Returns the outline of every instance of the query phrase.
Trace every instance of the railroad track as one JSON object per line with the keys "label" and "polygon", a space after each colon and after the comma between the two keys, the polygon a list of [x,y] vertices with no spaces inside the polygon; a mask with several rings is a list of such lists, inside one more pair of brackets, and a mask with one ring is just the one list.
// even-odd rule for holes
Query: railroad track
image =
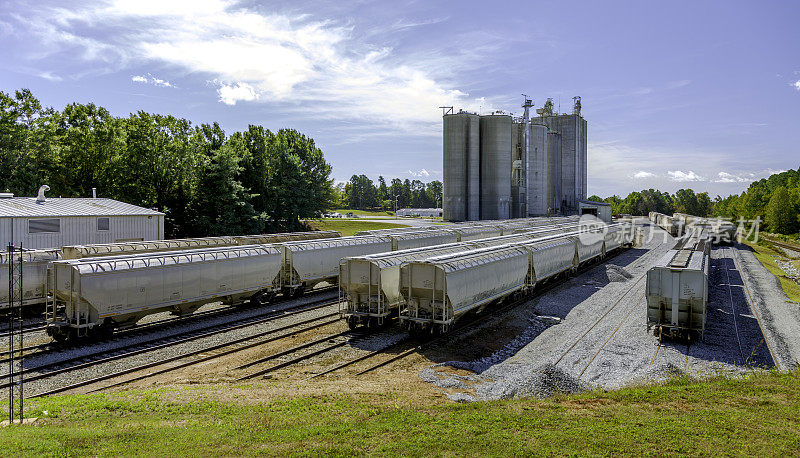
{"label": "railroad track", "polygon": [[770,243],[776,246],[800,253],[800,246],[791,244],[768,237],[762,236]]}
{"label": "railroad track", "polygon": [[[611,314],[622,302],[639,284],[646,276],[646,271],[615,301],[609,309],[598,318],[581,334],[573,342],[555,361],[553,365],[558,365],[567,355],[571,353],[574,349],[585,337]],[[591,365],[599,354],[612,339],[640,302],[638,294],[635,301],[628,307],[627,313],[625,312],[617,325],[589,359],[579,373],[578,378],[582,377],[585,372]]]}
{"label": "railroad track", "polygon": [[[764,328],[762,320],[755,302],[747,282],[744,277],[741,265],[738,260],[738,249],[734,247],[730,247],[731,253],[731,257],[735,269],[739,272],[742,279],[742,284],[746,299],[749,307],[756,319],[763,336],[763,341],[768,349],[773,365],[780,370],[784,369],[779,361],[775,356],[775,353],[769,341],[764,334]],[[752,353],[754,354],[756,349],[754,348]]]}
{"label": "railroad track", "polygon": [[[141,336],[145,334],[169,329],[176,326],[182,326],[204,320],[223,318],[227,316],[235,316],[242,313],[241,303],[234,306],[228,306],[217,309],[194,313],[190,315],[168,318],[117,331],[107,339],[98,339],[93,342],[117,342],[121,340]],[[70,344],[54,342],[34,345],[23,348],[24,358],[31,358],[55,350],[74,348]],[[321,288],[306,296],[310,298],[335,290],[335,287]],[[9,351],[0,351],[0,364],[9,361]],[[285,298],[273,304],[277,304],[293,298]],[[37,352],[31,354],[32,350]]]}
{"label": "railroad track", "polygon": [[[687,341],[685,345],[686,347],[685,351],[682,354],[684,355],[683,370],[683,374],[689,374],[689,366],[690,356],[691,342]],[[663,341],[660,335],[657,346],[653,357],[650,361],[650,366],[654,366],[657,359],[660,351],[663,346]],[[665,351],[660,353],[666,358],[666,357]]]}
{"label": "railroad track", "polygon": [[[302,304],[292,308],[268,312],[255,319],[230,325],[223,324],[211,325],[205,328],[195,329],[178,336],[174,335],[136,343],[126,347],[122,347],[87,355],[80,355],[66,360],[62,360],[27,368],[23,372],[26,382],[50,378],[56,375],[79,370],[148,353],[181,344],[230,332],[239,329],[260,325],[328,307],[335,307],[337,300],[324,299],[315,302]],[[249,336],[243,340],[251,339],[314,321],[328,319],[335,323],[338,317],[338,309],[319,317]],[[49,390],[46,394],[61,392],[71,388],[91,384],[91,380]],[[128,372],[116,372],[107,375],[102,379],[111,378]],[[197,354],[208,351],[210,347],[197,350]],[[9,387],[9,382],[0,385],[0,389]],[[40,392],[35,398],[44,394]]]}
{"label": "railroad track", "polygon": [[[558,365],[568,355],[603,321],[611,318],[612,314],[619,306],[625,298],[629,297],[632,291],[637,288],[641,281],[646,278],[646,271],[632,283],[607,310],[582,332],[560,355],[554,362],[553,365]],[[636,298],[630,306],[622,314],[620,319],[596,350],[582,367],[577,378],[581,378],[606,346],[614,337],[622,326],[641,302],[642,297],[636,294]],[[651,366],[655,362],[660,351],[663,346],[660,337],[655,353],[650,362]],[[656,256],[652,251],[645,256],[650,257]]]}
{"label": "railroad track", "polygon": [[[337,334],[323,337],[239,366],[233,370],[241,370],[299,352],[302,350],[317,346],[323,346],[309,353],[302,354],[255,372],[241,376],[237,381],[249,380],[306,361],[311,358],[327,353],[359,340],[385,335],[386,333],[366,336],[355,331],[347,331]],[[431,338],[388,359],[377,363],[355,374],[362,375],[401,359],[444,340],[451,338],[458,332],[462,332],[476,325],[484,323],[488,319],[496,318],[561,284],[560,282],[551,282],[532,296],[524,296],[493,311],[491,315],[483,316],[464,322],[451,332]],[[389,350],[405,345],[413,339],[408,336],[398,341],[349,360],[337,364],[307,378],[308,380],[323,376],[385,353]],[[596,266],[600,262],[596,262],[582,268],[579,273],[587,271]]]}
{"label": "railroad track", "polygon": [[[58,393],[98,383],[125,375],[165,365],[170,366],[91,390],[97,391],[166,373],[244,350],[301,334],[308,331],[338,322],[337,312],[322,317],[291,324],[276,330],[201,349],[108,374],[36,394],[35,397]],[[332,351],[356,340],[373,338],[384,334],[362,334],[357,331],[346,331],[338,334],[328,335],[235,368],[241,370],[298,353],[302,350],[322,346],[319,348],[241,377],[240,380],[252,379]],[[389,349],[406,345],[412,338],[403,338],[395,342],[348,361],[343,362],[310,377],[315,378],[385,353]],[[449,333],[431,339],[361,371],[357,375],[364,374],[389,364],[445,339],[452,337],[455,333]],[[495,318],[537,296],[545,293],[562,284],[561,282],[551,282],[531,296],[514,301],[499,309],[487,318]],[[462,332],[468,328],[484,322],[487,317],[479,317],[458,327],[455,331]],[[598,261],[580,269],[576,274],[581,274],[597,266]],[[289,333],[257,340],[257,338],[288,330]],[[297,329],[299,325],[309,325],[303,328]]]}
{"label": "railroad track", "polygon": [[[738,270],[738,266],[733,262],[729,263],[727,259],[725,261],[725,269],[728,294],[732,317],[733,319],[734,331],[737,343],[740,360],[740,365],[745,365],[746,361],[742,347],[741,339],[736,316],[737,314],[733,297],[733,290],[730,278],[730,271],[729,267],[731,263],[733,263],[734,269]],[[730,248],[731,252],[731,261],[733,261],[734,252],[734,248]],[[749,308],[754,308],[751,304]]]}
{"label": "railroad track", "polygon": [[[481,317],[470,321],[455,329],[450,333],[442,335],[421,343],[417,346],[408,349],[384,361],[379,362],[357,373],[356,376],[365,374],[405,358],[437,343],[453,336],[457,332],[462,331],[482,323],[488,318],[493,318],[501,316],[505,313],[519,306],[528,302],[532,299],[540,296],[563,284],[563,282],[557,282],[551,282],[541,289],[535,290],[533,294],[517,300],[495,311],[490,315],[486,317]],[[359,358],[358,360],[347,363],[343,363],[318,375],[323,375],[372,357],[381,353],[375,352]],[[579,269],[574,275],[577,276],[589,271],[608,260],[620,254],[620,252],[611,257],[594,262]],[[617,302],[614,307],[622,300],[623,296]],[[633,290],[633,285],[628,291]],[[646,256],[652,256],[649,252]],[[603,315],[607,315],[610,311]],[[642,276],[637,282],[641,280]]]}
{"label": "railroad track", "polygon": [[[39,331],[43,331],[45,329],[45,325],[43,324],[43,320],[33,323],[23,324],[22,329],[23,333],[27,333]],[[14,330],[10,330],[6,326],[0,333],[0,338],[5,338],[10,336],[10,335],[19,333],[19,329],[17,326]],[[3,352],[2,354],[7,354],[7,352]]]}

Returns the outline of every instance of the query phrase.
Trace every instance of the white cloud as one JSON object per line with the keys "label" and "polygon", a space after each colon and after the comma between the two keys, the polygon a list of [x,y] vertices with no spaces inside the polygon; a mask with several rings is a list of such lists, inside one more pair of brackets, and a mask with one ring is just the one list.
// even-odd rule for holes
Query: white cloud
{"label": "white cloud", "polygon": [[793,84],[794,87],[799,91],[800,91],[800,80],[799,80],[794,83]]}
{"label": "white cloud", "polygon": [[650,172],[644,171],[638,171],[632,175],[633,178],[638,179],[642,179],[653,178],[657,176],[656,174]]}
{"label": "white cloud", "polygon": [[[310,15],[268,13],[235,0],[177,1],[149,0],[110,0],[104,3],[88,3],[72,9],[54,8],[37,17],[36,33],[48,34],[49,52],[56,52],[66,44],[84,49],[79,56],[86,60],[106,62],[107,66],[156,64],[215,81],[219,102],[232,105],[242,100],[279,105],[286,111],[306,111],[309,103],[314,103],[316,116],[332,119],[351,119],[384,127],[435,136],[441,135],[440,105],[450,105],[471,110],[494,108],[491,103],[474,100],[450,83],[456,70],[481,52],[486,53],[494,45],[486,44],[457,55],[450,51],[426,50],[425,54],[401,56],[393,49],[366,42],[349,23],[313,20]],[[153,85],[171,87],[171,83],[149,75],[137,75]],[[101,27],[103,34],[92,33]]]}
{"label": "white cloud", "polygon": [[674,171],[668,171],[667,173],[669,177],[672,181],[681,182],[687,182],[706,181],[706,178],[699,175],[692,171],[685,172],[678,170]]}
{"label": "white cloud", "polygon": [[246,83],[236,83],[233,85],[221,84],[218,89],[219,101],[228,105],[234,105],[239,101],[252,101],[258,99],[258,95],[253,87]]}
{"label": "white cloud", "polygon": [[133,82],[145,84],[151,84],[155,86],[164,87],[176,87],[168,81],[158,78],[150,74],[146,75],[148,76],[137,75],[131,76],[131,81]]}
{"label": "white cloud", "polygon": [[44,79],[51,81],[61,81],[64,79],[63,78],[51,72],[47,71],[38,74],[38,76]]}
{"label": "white cloud", "polygon": [[755,180],[755,175],[751,173],[742,175],[733,174],[726,172],[719,172],[717,179],[713,182],[722,183],[740,183],[751,182]]}
{"label": "white cloud", "polygon": [[417,172],[409,170],[408,173],[414,177],[421,178],[426,178],[430,176],[430,172],[429,172],[424,168],[418,171]]}

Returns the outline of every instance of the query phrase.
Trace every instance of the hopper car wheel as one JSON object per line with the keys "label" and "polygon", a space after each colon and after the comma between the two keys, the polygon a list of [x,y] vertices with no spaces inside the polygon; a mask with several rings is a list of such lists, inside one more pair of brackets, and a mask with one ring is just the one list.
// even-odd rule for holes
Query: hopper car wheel
{"label": "hopper car wheel", "polygon": [[352,316],[351,316],[347,318],[347,323],[350,330],[355,330],[359,327],[359,323],[357,318]]}
{"label": "hopper car wheel", "polygon": [[68,339],[68,337],[65,333],[59,332],[53,333],[53,337],[55,341],[61,344],[66,343]]}
{"label": "hopper car wheel", "polygon": [[292,294],[293,297],[299,297],[303,296],[305,290],[305,286],[304,285],[295,289]]}
{"label": "hopper car wheel", "polygon": [[370,317],[367,322],[366,325],[370,330],[377,329],[379,329],[385,327],[388,323],[379,318],[375,317]]}

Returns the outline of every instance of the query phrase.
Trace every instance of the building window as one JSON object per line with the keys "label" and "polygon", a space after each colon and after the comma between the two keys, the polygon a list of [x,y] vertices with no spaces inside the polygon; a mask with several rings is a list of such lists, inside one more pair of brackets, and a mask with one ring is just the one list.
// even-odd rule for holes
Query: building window
{"label": "building window", "polygon": [[52,218],[50,219],[33,219],[29,220],[29,233],[60,233],[60,219],[56,218]]}
{"label": "building window", "polygon": [[97,218],[97,231],[109,231],[110,229],[110,218],[106,217],[101,217],[103,218]]}

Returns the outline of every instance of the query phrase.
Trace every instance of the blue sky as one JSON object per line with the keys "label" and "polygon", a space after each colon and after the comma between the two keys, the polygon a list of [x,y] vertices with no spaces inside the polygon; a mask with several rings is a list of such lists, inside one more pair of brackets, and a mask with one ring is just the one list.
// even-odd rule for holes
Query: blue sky
{"label": "blue sky", "polygon": [[412,1],[294,2],[130,0],[80,2],[0,1],[0,91],[29,87],[44,104],[60,108],[73,101],[97,103],[122,116],[138,110],[178,115],[197,123],[218,121],[229,133],[257,123],[272,129],[295,127],[315,139],[334,168],[334,178],[346,181],[352,174],[441,180],[441,104],[483,112],[499,109],[520,113],[521,93],[531,95],[539,108],[549,96],[567,112],[573,96],[580,94],[589,129],[589,193],[605,196],[653,187],[672,192],[682,187],[723,195],[742,191],[752,180],[800,165],[800,35],[798,2],[695,1],[691,2],[588,1],[584,2],[446,2]]}

